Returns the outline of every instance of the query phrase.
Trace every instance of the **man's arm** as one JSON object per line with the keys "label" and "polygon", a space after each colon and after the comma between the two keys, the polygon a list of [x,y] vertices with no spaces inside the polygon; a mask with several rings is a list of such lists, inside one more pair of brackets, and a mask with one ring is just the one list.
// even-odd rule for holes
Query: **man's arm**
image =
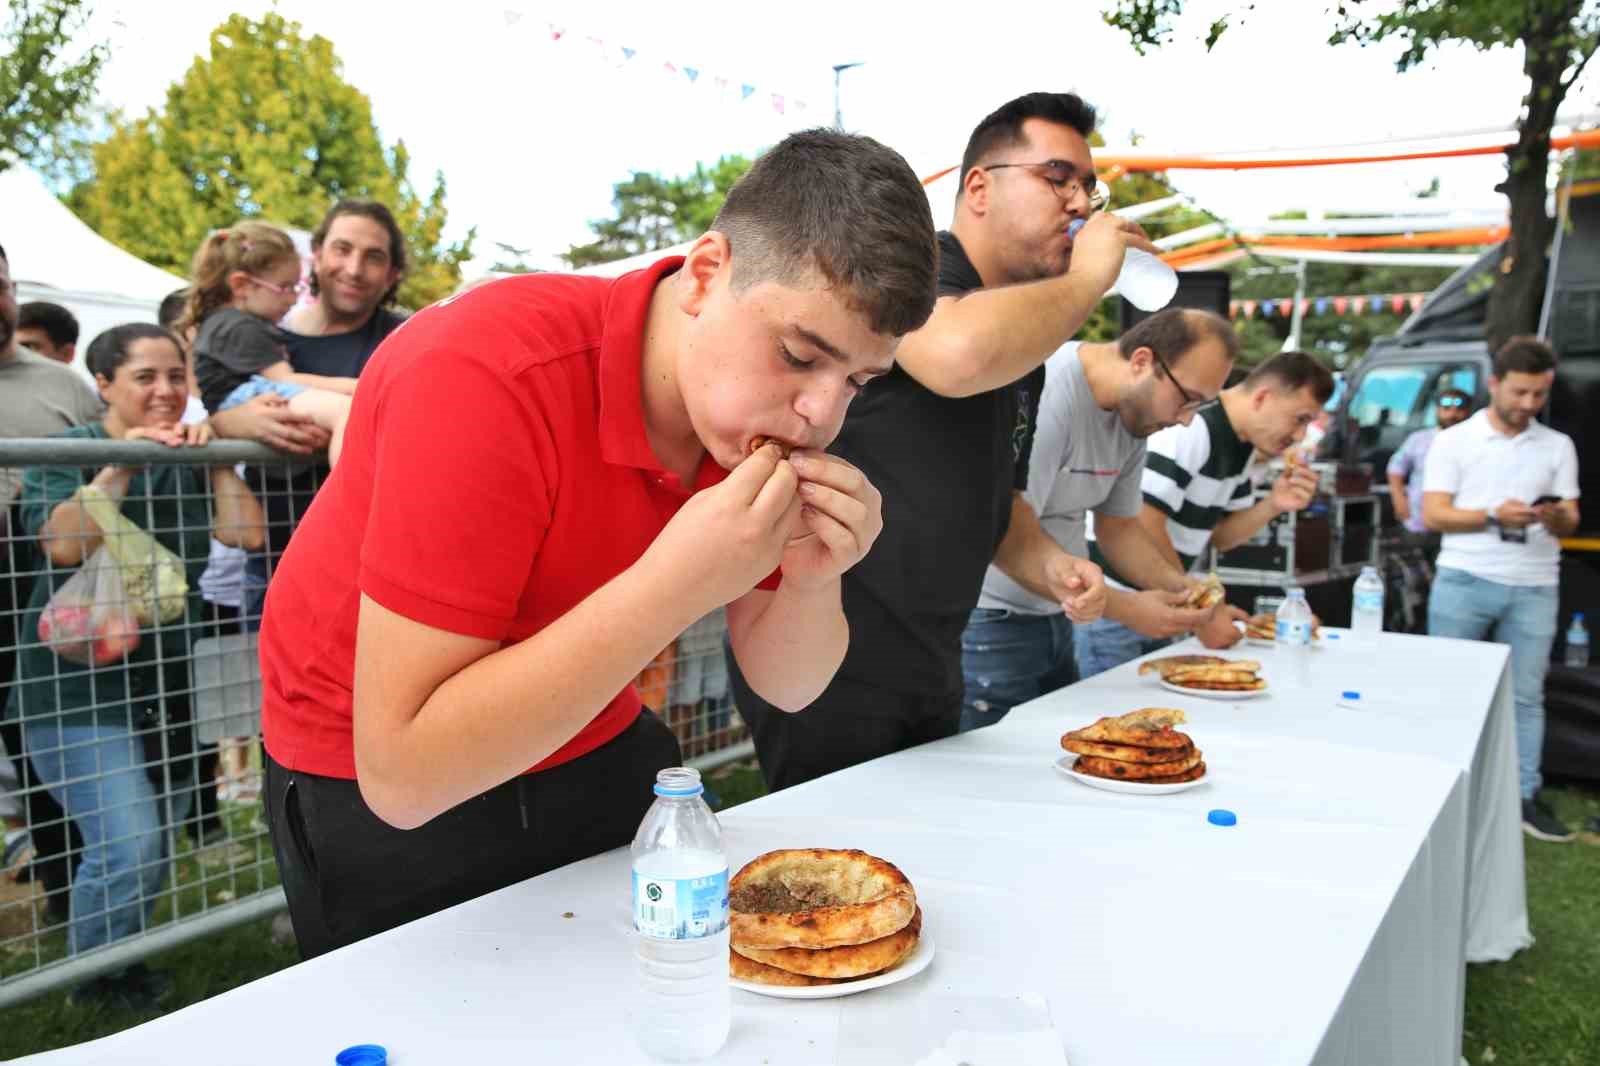
{"label": "man's arm", "polygon": [[994,564],[1017,583],[1040,597],[1060,603],[1071,621],[1085,623],[1098,619],[1104,610],[1106,590],[1100,568],[1086,560],[1070,555],[1043,529],[1034,510],[1020,492],[1013,492],[1010,520],[1006,534],[995,555]]}
{"label": "man's arm", "polygon": [[219,437],[255,440],[278,450],[300,455],[310,455],[326,447],[330,438],[328,432],[318,427],[310,417],[292,412],[283,398],[275,395],[261,395],[233,408],[217,412],[209,418],[213,429]]}
{"label": "man's arm", "polygon": [[[1137,588],[1181,592],[1186,591],[1188,581],[1168,540],[1164,545],[1158,543],[1138,516],[1130,517],[1103,514],[1095,511],[1096,542],[1117,575]],[[1161,524],[1163,540],[1166,535],[1164,519]],[[1146,504],[1142,510],[1157,511]]]}
{"label": "man's arm", "polygon": [[1406,478],[1402,475],[1391,472],[1387,474],[1387,479],[1392,506],[1397,520],[1403,523],[1410,520],[1409,503]]}
{"label": "man's arm", "polygon": [[1296,463],[1281,474],[1266,497],[1247,508],[1230,513],[1218,522],[1213,531],[1212,542],[1219,552],[1228,550],[1244,542],[1278,516],[1291,511],[1303,510],[1314,497],[1318,482],[1317,474],[1304,465]]}
{"label": "man's arm", "polygon": [[1129,245],[1155,251],[1136,224],[1103,213],[1092,217],[1074,241],[1071,268],[1059,277],[973,291],[961,297],[942,297],[926,325],[904,338],[895,356],[900,366],[921,384],[941,396],[964,397],[992,390],[1023,378],[1077,333],[1116,278]]}
{"label": "man's arm", "polygon": [[1171,540],[1167,527],[1167,514],[1149,501],[1148,496],[1138,516],[1138,521],[1152,544],[1167,562],[1174,568],[1183,571],[1182,561]]}
{"label": "man's arm", "polygon": [[349,395],[353,395],[356,389],[358,379],[351,377],[332,376],[298,372],[293,369],[288,360],[283,360],[261,369],[259,373],[270,380]]}
{"label": "man's arm", "polygon": [[1548,504],[1535,509],[1540,516],[1540,521],[1551,534],[1559,538],[1570,536],[1577,531],[1580,524],[1579,500],[1574,499],[1566,499],[1553,504]]}

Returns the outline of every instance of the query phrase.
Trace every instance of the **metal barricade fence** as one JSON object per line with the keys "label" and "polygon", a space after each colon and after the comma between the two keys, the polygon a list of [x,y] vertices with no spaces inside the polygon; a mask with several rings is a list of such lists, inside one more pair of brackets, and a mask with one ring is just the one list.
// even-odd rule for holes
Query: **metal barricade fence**
{"label": "metal barricade fence", "polygon": [[[0,1007],[104,973],[218,930],[281,910],[284,903],[261,804],[260,683],[255,634],[271,568],[327,472],[320,464],[292,460],[254,443],[221,440],[201,448],[173,449],[151,442],[54,438],[0,440],[0,814],[5,823],[5,869],[0,881]],[[156,543],[182,556],[188,589],[182,601],[141,596],[142,555],[111,569],[131,578],[118,606],[131,606],[135,625],[119,626],[102,587],[91,605],[61,587],[94,565],[45,544],[39,527],[55,508],[109,463],[136,470],[123,512]],[[725,624],[720,610],[693,625],[641,672],[637,683],[646,706],[662,715],[679,740],[687,763],[703,770],[753,755],[748,733],[732,704],[722,646]],[[209,481],[172,472],[234,464],[264,506],[267,540],[259,552],[227,547],[212,537]],[[139,545],[155,565],[158,553],[147,540]]]}

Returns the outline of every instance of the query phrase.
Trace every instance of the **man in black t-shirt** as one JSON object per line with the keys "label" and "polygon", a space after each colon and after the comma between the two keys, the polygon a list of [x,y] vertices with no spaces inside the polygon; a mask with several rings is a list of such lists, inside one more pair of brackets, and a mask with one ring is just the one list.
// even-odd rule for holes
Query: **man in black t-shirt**
{"label": "man in black t-shirt", "polygon": [[[390,309],[407,263],[404,237],[388,207],[370,200],[340,200],[328,212],[312,235],[311,290],[318,300],[293,312],[285,322],[284,341],[294,371],[333,377],[358,377],[380,342],[404,320]],[[320,462],[285,477],[282,469],[251,468],[247,480],[264,504],[268,520],[268,551],[247,560],[245,614],[253,629],[259,621],[268,575],[329,470]],[[262,396],[229,411],[212,413],[212,424],[220,436],[248,437],[297,454],[309,454],[327,445],[327,434],[291,411],[280,397]]]}
{"label": "man in black t-shirt", "polygon": [[[857,396],[831,452],[858,466],[883,495],[884,530],[871,552],[843,578],[842,596],[850,630],[850,647],[834,681],[803,714],[787,715],[752,693],[728,657],[736,704],[750,725],[768,787],[778,789],[957,731],[963,687],[960,639],[991,561],[1031,591],[1061,603],[1069,618],[1086,622],[1100,615],[1106,591],[1097,566],[1066,553],[1042,528],[1023,496],[1046,357],[1072,338],[1117,278],[1127,246],[1154,250],[1137,226],[1100,213],[1089,139],[1095,111],[1074,94],[1034,93],[1011,101],[978,124],[963,155],[959,198],[951,231],[940,235],[939,301],[928,324],[901,341],[894,370]],[[1090,219],[1074,240],[1066,230],[1074,219]]]}

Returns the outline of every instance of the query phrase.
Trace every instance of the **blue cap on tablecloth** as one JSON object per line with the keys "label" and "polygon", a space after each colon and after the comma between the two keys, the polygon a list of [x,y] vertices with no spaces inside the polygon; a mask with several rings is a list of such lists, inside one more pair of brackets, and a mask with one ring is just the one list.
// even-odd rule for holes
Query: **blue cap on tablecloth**
{"label": "blue cap on tablecloth", "polygon": [[1341,699],[1347,701],[1359,701],[1361,698],[1361,692],[1353,690],[1346,690],[1341,693]]}
{"label": "blue cap on tablecloth", "polygon": [[363,1044],[349,1047],[338,1053],[335,1059],[337,1066],[387,1066],[387,1052],[385,1046],[373,1044]]}
{"label": "blue cap on tablecloth", "polygon": [[1236,813],[1226,809],[1213,809],[1208,814],[1207,819],[1210,824],[1223,827],[1231,827],[1236,825],[1237,821]]}

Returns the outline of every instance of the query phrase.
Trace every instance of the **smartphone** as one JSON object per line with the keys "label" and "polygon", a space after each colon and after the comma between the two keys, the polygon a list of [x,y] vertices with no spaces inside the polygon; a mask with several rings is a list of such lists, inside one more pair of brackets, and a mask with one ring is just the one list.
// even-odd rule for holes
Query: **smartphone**
{"label": "smartphone", "polygon": [[1554,495],[1544,495],[1534,500],[1531,506],[1536,507],[1560,503],[1561,497]]}

